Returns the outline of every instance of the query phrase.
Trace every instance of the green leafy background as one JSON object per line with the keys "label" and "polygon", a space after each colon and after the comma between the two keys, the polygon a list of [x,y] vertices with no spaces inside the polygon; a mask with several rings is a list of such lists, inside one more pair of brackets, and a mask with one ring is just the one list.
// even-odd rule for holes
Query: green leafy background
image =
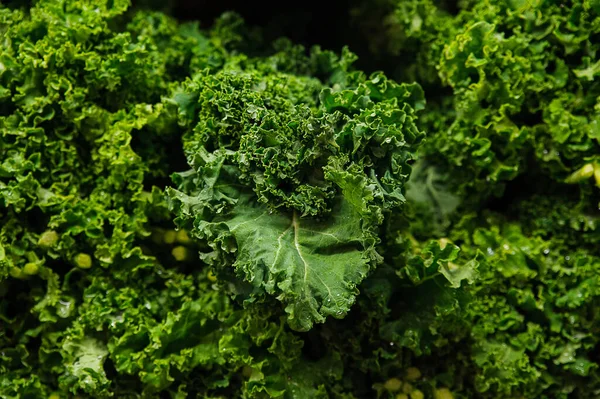
{"label": "green leafy background", "polygon": [[175,19],[179,5],[117,0],[39,1],[0,4],[0,398],[436,398],[600,398],[600,263],[598,223],[600,108],[600,3],[594,0],[464,1],[408,0],[349,1],[317,34],[334,50],[304,47],[286,39],[271,40],[294,14],[260,29],[233,13],[224,13],[208,27]]}

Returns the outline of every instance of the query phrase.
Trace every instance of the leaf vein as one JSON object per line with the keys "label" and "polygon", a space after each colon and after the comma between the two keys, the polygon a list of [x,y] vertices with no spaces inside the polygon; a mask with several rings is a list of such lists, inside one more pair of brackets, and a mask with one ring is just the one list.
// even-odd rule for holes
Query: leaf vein
{"label": "leaf vein", "polygon": [[294,244],[299,256],[302,261],[304,265],[304,279],[303,279],[305,284],[307,283],[307,279],[309,266],[307,262],[302,254],[299,243],[298,239],[299,233],[299,226],[297,218],[297,214],[294,210],[292,221],[292,225],[294,228]]}
{"label": "leaf vein", "polygon": [[269,212],[266,211],[257,217],[253,219],[242,222],[230,228],[230,231],[234,231],[240,227],[241,226],[246,224],[255,222],[256,221],[264,216]]}

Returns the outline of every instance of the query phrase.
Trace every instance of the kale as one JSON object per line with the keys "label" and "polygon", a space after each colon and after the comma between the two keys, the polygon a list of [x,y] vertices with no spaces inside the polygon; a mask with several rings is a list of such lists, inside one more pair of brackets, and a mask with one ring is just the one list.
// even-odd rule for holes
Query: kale
{"label": "kale", "polygon": [[177,5],[121,0],[42,0],[0,4],[0,398],[411,398],[600,398],[600,211],[600,83],[600,3],[596,1],[351,0],[332,25],[345,41],[335,50],[302,46],[284,38],[272,41],[270,28],[251,26],[234,12],[225,12],[208,28],[170,16]]}

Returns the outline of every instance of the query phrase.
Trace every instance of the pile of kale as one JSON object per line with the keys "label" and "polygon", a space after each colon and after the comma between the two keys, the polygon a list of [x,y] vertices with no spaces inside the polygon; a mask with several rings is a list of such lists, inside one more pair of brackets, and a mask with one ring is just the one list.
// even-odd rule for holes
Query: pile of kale
{"label": "pile of kale", "polygon": [[[600,398],[600,0],[534,0],[404,0],[350,1],[349,47],[308,49],[287,39],[270,40],[263,29],[249,26],[235,13],[223,13],[208,30],[193,22],[180,22],[147,2],[132,6],[128,0],[40,0],[0,4],[0,398],[380,398],[384,399],[535,398]],[[365,73],[353,67],[366,59],[375,73]],[[351,50],[354,46],[364,53],[361,62]]]}

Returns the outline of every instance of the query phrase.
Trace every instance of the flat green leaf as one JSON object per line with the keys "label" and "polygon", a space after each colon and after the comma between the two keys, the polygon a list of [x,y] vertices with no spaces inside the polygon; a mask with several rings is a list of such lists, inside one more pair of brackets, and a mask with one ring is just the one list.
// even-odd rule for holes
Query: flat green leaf
{"label": "flat green leaf", "polygon": [[309,330],[315,322],[323,322],[327,316],[343,317],[350,308],[358,291],[356,287],[365,277],[370,267],[369,251],[365,251],[361,220],[355,209],[346,201],[339,199],[329,218],[322,220],[307,217],[301,218],[297,212],[285,213],[271,213],[266,206],[253,202],[250,195],[243,195],[238,201],[229,219],[217,218],[214,223],[223,222],[237,241],[237,256],[233,267],[256,287],[262,287],[269,293],[274,294],[285,304],[291,327],[298,330]]}

